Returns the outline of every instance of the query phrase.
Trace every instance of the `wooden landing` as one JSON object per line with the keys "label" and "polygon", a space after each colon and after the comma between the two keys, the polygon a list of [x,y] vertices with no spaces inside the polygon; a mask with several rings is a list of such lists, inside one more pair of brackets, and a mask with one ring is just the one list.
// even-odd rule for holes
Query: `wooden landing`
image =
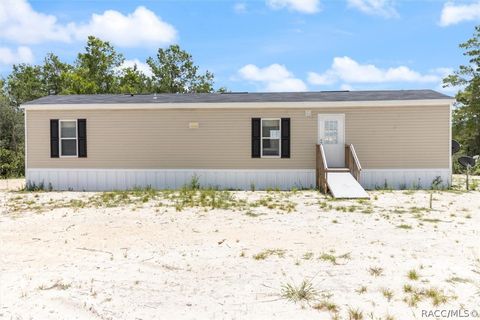
{"label": "wooden landing", "polygon": [[329,172],[327,182],[329,190],[334,198],[343,198],[347,199],[358,198],[369,198],[368,194],[358,182],[350,173],[342,172]]}

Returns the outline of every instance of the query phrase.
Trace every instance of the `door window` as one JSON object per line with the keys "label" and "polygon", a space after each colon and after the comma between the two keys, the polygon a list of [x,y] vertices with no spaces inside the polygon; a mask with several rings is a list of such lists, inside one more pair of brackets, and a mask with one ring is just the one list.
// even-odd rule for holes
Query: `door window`
{"label": "door window", "polygon": [[326,144],[337,144],[338,142],[338,121],[336,120],[325,120],[324,125],[325,126],[324,131],[324,136],[323,143]]}

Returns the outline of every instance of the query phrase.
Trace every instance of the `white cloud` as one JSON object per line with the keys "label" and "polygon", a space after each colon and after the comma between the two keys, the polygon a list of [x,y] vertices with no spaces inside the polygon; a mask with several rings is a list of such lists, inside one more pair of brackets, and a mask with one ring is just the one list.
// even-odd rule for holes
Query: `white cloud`
{"label": "white cloud", "polygon": [[334,74],[330,72],[326,72],[323,74],[319,74],[315,72],[310,72],[308,73],[308,77],[307,79],[309,83],[317,85],[329,85],[335,83],[337,80]]}
{"label": "white cloud", "polygon": [[0,64],[10,65],[20,63],[32,63],[34,59],[33,51],[29,47],[21,46],[17,48],[16,52],[9,48],[5,47],[0,47]]}
{"label": "white cloud", "polygon": [[241,2],[239,3],[235,3],[233,7],[234,11],[237,13],[246,13],[247,11],[247,5],[245,3]]}
{"label": "white cloud", "polygon": [[67,42],[71,39],[66,27],[59,24],[55,16],[36,12],[26,0],[0,0],[0,37],[18,43],[29,44],[40,43],[46,41],[58,41]]}
{"label": "white cloud", "polygon": [[132,59],[134,60],[125,60],[123,64],[121,65],[120,69],[129,68],[133,68],[136,64],[138,70],[140,71],[147,76],[152,76],[152,72],[150,67],[147,63],[141,62],[141,61],[137,59]]}
{"label": "white cloud", "polygon": [[290,10],[301,12],[301,13],[312,14],[320,11],[320,0],[265,0],[268,6],[273,9],[280,9],[287,8]]}
{"label": "white cloud", "polygon": [[359,10],[364,13],[371,15],[375,15],[382,16],[386,18],[398,17],[398,12],[395,10],[393,0],[347,0],[348,6]]}
{"label": "white cloud", "polygon": [[70,24],[69,26],[73,31],[77,39],[83,40],[89,35],[94,35],[102,39],[110,41],[118,46],[128,47],[143,46],[141,47],[159,46],[173,42],[175,40],[177,32],[173,26],[165,22],[152,11],[140,5],[133,13],[126,15],[114,10],[108,10],[101,14],[93,14],[88,24],[80,25]]}
{"label": "white cloud", "polygon": [[432,73],[438,74],[443,78],[449,75],[454,73],[455,70],[453,68],[445,67],[440,67],[431,70]]}
{"label": "white cloud", "polygon": [[239,72],[242,77],[248,80],[268,82],[291,77],[292,75],[286,68],[285,66],[277,64],[273,64],[269,66],[262,68],[257,67],[257,66],[252,64],[248,64],[241,68]]}
{"label": "white cloud", "polygon": [[384,69],[378,67],[372,64],[361,64],[349,57],[346,56],[342,57],[335,57],[331,66],[328,70],[321,74],[313,72],[309,72],[308,79],[309,83],[317,85],[329,85],[341,81],[346,84],[357,83],[387,83],[398,82],[421,83],[432,83],[440,81],[445,69],[434,70],[428,74],[422,74],[405,66],[401,66]]}
{"label": "white cloud", "polygon": [[286,79],[282,79],[275,81],[269,82],[265,88],[266,91],[273,92],[301,92],[308,91],[308,89],[304,82],[302,80],[295,78],[288,78]]}
{"label": "white cloud", "polygon": [[457,24],[464,21],[480,20],[480,1],[476,1],[476,2],[468,4],[458,5],[452,2],[448,2],[444,4],[441,15],[440,22],[440,26],[447,26]]}
{"label": "white cloud", "polygon": [[306,84],[301,80],[295,77],[285,66],[277,64],[273,64],[264,68],[260,68],[252,64],[247,64],[239,70],[239,74],[243,79],[255,82],[260,82],[263,86],[263,90],[275,92],[282,91],[287,91],[292,92],[297,91],[308,91]]}
{"label": "white cloud", "polygon": [[6,39],[12,42],[24,44],[34,44],[52,41],[69,42],[76,40],[84,41],[88,35],[93,35],[109,41],[118,46],[131,47],[135,46],[142,47],[159,46],[171,43],[176,39],[177,32],[173,26],[165,22],[152,11],[142,6],[136,8],[134,12],[125,15],[115,10],[108,10],[101,14],[93,14],[87,23],[79,23],[73,22],[61,24],[54,15],[48,15],[34,10],[27,0],[0,0],[0,38]]}

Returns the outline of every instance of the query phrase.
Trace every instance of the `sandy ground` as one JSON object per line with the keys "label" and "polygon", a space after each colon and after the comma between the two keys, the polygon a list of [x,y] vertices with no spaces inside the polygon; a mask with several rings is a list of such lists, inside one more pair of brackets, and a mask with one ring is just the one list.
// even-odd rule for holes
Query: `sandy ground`
{"label": "sandy ground", "polygon": [[17,190],[23,188],[25,185],[25,179],[0,179],[0,191],[15,190]]}
{"label": "sandy ground", "polygon": [[[480,310],[480,192],[434,191],[430,210],[430,191],[373,191],[369,201],[336,201],[313,191],[283,192],[230,192],[234,198],[258,204],[247,208],[211,209],[203,207],[176,208],[161,195],[141,201],[134,200],[120,206],[92,206],[93,199],[102,195],[93,193],[0,191],[0,319],[354,319],[353,310],[363,314],[363,319],[423,319],[422,310]],[[293,302],[283,295],[286,284],[298,286],[305,279],[316,291],[308,301]],[[417,280],[408,279],[407,274],[413,270],[420,276]],[[326,310],[326,302],[331,303],[330,311]]]}

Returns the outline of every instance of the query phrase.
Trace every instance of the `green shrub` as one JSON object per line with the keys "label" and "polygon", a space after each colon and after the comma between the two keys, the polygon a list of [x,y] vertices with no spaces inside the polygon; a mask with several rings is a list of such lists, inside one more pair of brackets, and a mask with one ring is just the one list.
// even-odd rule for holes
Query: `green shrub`
{"label": "green shrub", "polygon": [[0,148],[0,178],[11,178],[20,177],[24,176],[24,156],[23,152],[15,152],[11,150],[3,148]]}

